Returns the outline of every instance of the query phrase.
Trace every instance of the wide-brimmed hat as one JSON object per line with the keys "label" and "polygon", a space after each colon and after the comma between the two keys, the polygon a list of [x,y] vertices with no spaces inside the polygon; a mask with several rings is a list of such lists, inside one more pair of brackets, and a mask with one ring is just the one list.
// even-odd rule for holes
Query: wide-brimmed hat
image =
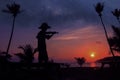
{"label": "wide-brimmed hat", "polygon": [[42,25],[38,28],[41,29],[46,29],[51,28],[50,25],[49,27],[47,23],[42,23]]}

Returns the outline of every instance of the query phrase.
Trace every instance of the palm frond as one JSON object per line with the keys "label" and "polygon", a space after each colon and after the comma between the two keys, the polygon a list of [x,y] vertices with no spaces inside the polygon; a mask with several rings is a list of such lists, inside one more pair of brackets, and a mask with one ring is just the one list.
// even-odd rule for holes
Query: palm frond
{"label": "palm frond", "polygon": [[7,4],[6,7],[8,9],[3,9],[2,12],[9,13],[13,15],[14,17],[18,15],[17,14],[21,13],[22,11],[20,9],[20,5],[14,2],[13,4]]}
{"label": "palm frond", "polygon": [[113,37],[112,37],[108,39],[109,41],[110,46],[111,46],[114,51],[120,52],[120,28],[116,27],[113,25],[112,24],[112,28],[114,32],[114,33]]}
{"label": "palm frond", "polygon": [[101,3],[99,1],[95,6],[95,8],[96,12],[100,15],[98,16],[102,16],[102,12],[104,8],[104,3]]}
{"label": "palm frond", "polygon": [[114,36],[120,38],[120,29],[119,28],[114,26],[113,24],[112,27],[112,28],[114,32]]}
{"label": "palm frond", "polygon": [[120,9],[114,9],[116,10],[112,11],[112,13],[118,20],[120,16]]}

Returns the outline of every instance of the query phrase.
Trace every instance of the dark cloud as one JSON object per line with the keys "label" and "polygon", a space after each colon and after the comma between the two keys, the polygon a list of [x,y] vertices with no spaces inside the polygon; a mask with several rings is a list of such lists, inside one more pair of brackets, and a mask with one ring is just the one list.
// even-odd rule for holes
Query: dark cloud
{"label": "dark cloud", "polygon": [[28,1],[30,2],[23,0],[19,1],[15,0],[20,3],[22,7],[25,11],[21,16],[20,14],[20,18],[18,20],[19,24],[24,24],[25,21],[26,25],[28,23],[29,25],[32,21],[33,25],[35,22],[39,22],[44,21],[55,23],[63,23],[69,21],[71,21],[79,19],[83,19],[89,21],[90,17],[88,16],[90,16],[90,12],[88,13],[85,9],[78,0],[73,0],[75,1],[71,0],[66,1],[62,0],[55,0],[51,1],[47,0],[37,0],[36,3],[32,0]]}
{"label": "dark cloud", "polygon": [[[23,13],[18,16],[16,25],[17,23],[20,26],[26,27],[33,26],[36,24],[40,24],[41,22],[45,22],[45,21],[49,23],[58,25],[60,24],[64,24],[69,22],[73,22],[77,20],[85,21],[83,22],[86,24],[98,24],[99,20],[97,15],[94,9],[94,5],[98,2],[105,2],[106,8],[107,8],[104,13],[105,13],[105,20],[107,24],[108,24],[114,21],[111,20],[109,19],[111,15],[107,15],[109,14],[107,13],[111,11],[113,7],[112,4],[113,1],[99,0],[88,0],[90,1],[82,0],[51,0],[53,1],[47,0],[18,0],[1,0],[0,2],[1,4],[0,9],[4,8],[5,6],[5,4],[10,3],[14,1],[15,1],[20,4],[21,4],[21,8],[25,11]],[[7,23],[4,21],[8,19],[8,15],[7,17],[3,16],[3,12],[2,14],[2,18],[0,15],[0,22],[1,20],[3,24]],[[115,1],[114,3],[116,3]],[[112,7],[110,7],[111,5]],[[117,6],[118,8],[118,5]]]}

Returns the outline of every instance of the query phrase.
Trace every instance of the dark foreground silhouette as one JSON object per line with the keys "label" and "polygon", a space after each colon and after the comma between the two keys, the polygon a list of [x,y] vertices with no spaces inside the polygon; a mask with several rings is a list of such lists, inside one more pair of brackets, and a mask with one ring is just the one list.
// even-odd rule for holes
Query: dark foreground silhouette
{"label": "dark foreground silhouette", "polygon": [[[118,80],[120,79],[119,75],[120,73],[120,69],[118,68],[101,68],[103,69],[97,68],[83,67],[79,67],[63,68],[58,68],[54,66],[55,67],[51,66],[49,65],[51,64],[46,64],[46,67],[41,67],[37,68],[33,67],[30,69],[30,67],[28,68],[29,67],[20,68],[22,69],[18,68],[15,67],[10,69],[10,67],[7,67],[6,70],[5,69],[3,73],[1,69],[0,74],[0,79],[5,80],[7,80],[9,78],[11,80]],[[16,65],[18,66],[17,63]],[[36,65],[38,65],[37,63]]]}
{"label": "dark foreground silhouette", "polygon": [[41,63],[46,62],[44,63],[48,62],[49,58],[48,60],[48,54],[46,48],[46,39],[50,40],[49,39],[55,34],[59,32],[51,31],[47,31],[50,27],[51,29],[50,25],[49,27],[47,23],[42,23],[42,25],[38,28],[41,29],[37,36],[38,42],[38,50],[39,54],[38,59],[39,63]]}

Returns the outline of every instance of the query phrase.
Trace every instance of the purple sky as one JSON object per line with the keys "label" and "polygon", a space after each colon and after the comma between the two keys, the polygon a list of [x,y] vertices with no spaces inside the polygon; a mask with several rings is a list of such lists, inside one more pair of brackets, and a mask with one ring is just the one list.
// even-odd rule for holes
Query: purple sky
{"label": "purple sky", "polygon": [[[48,44],[46,45],[53,45],[48,48],[48,51],[51,51],[48,55],[53,54],[50,47],[56,48],[56,50],[60,50],[58,49],[60,45],[58,45],[58,48],[52,46],[56,46],[58,44],[57,42],[64,44],[62,46],[68,47],[66,45],[70,46],[72,45],[77,47],[77,43],[78,44],[82,46],[84,43],[88,43],[88,41],[103,43],[105,39],[101,39],[97,38],[98,36],[103,38],[104,36],[103,29],[101,26],[101,24],[96,12],[95,13],[94,6],[97,2],[104,2],[105,6],[104,15],[103,14],[105,24],[107,25],[107,29],[110,34],[110,26],[111,24],[118,25],[117,20],[112,16],[111,11],[116,8],[120,8],[120,4],[119,6],[120,1],[118,0],[0,0],[0,10],[5,9],[6,6],[5,5],[14,1],[20,4],[22,10],[23,8],[24,12],[18,15],[16,21],[14,34],[10,50],[11,53],[14,53],[19,51],[17,47],[20,45],[31,44],[34,48],[37,47],[37,43],[36,36],[39,31],[38,27],[40,26],[42,22],[47,22],[53,28],[50,30],[54,30],[59,32],[59,34],[54,36],[52,39],[47,42]],[[12,16],[9,14],[7,14],[0,12],[0,50],[5,51],[7,46],[10,34],[12,22]],[[60,55],[61,54],[52,55],[54,58],[56,55]],[[96,42],[95,40],[92,40],[96,38]],[[64,54],[65,54],[64,50],[63,53]]]}

